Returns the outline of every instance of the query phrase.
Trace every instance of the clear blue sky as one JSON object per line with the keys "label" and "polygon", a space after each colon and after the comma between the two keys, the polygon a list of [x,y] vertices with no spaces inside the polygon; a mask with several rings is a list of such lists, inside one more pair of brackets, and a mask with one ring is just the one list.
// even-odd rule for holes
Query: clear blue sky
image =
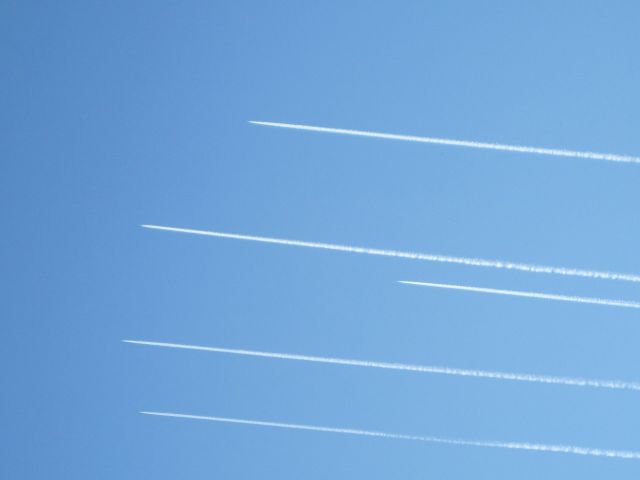
{"label": "clear blue sky", "polygon": [[401,286],[400,279],[639,300],[638,284],[531,274],[300,249],[143,230],[138,224],[150,223],[386,248],[640,273],[640,166],[288,131],[247,124],[252,119],[638,155],[640,6],[633,1],[425,2],[4,1],[0,7],[1,102],[2,302],[2,478],[288,478],[439,479],[639,478],[640,461],[438,445],[149,417],[136,412],[154,410],[338,426],[412,434],[640,450],[638,393],[383,371],[159,349],[121,343],[127,338],[480,369],[640,381],[639,318],[635,310]]}

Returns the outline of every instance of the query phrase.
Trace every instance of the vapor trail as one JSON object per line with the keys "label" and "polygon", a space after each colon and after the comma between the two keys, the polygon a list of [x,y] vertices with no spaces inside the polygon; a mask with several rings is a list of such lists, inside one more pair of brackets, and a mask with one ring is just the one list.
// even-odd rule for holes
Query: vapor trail
{"label": "vapor trail", "polygon": [[415,142],[437,144],[504,151],[535,154],[570,157],[630,163],[640,163],[640,157],[615,154],[577,151],[561,149],[554,149],[501,144],[430,137],[415,136],[356,130],[283,123],[259,121],[248,121],[252,124],[300,130],[347,135]]}
{"label": "vapor trail", "polygon": [[213,347],[139,340],[122,340],[127,343],[151,346],[239,355],[330,364],[375,368],[461,376],[503,380],[520,381],[564,385],[616,389],[635,390],[640,392],[640,383],[614,380],[604,380],[515,373],[454,368],[438,366],[428,366],[336,358],[271,352]]}
{"label": "vapor trail", "polygon": [[571,302],[611,306],[633,308],[640,308],[640,303],[630,301],[583,297],[521,291],[506,290],[468,286],[411,281],[398,281],[402,284],[413,285],[447,289],[451,289],[494,294],[524,297],[530,298],[556,300]]}
{"label": "vapor trail", "polygon": [[313,248],[354,253],[392,257],[446,263],[460,264],[474,266],[516,270],[534,273],[544,273],[562,275],[635,282],[640,282],[640,275],[550,266],[510,262],[506,261],[449,256],[434,254],[408,252],[342,245],[267,237],[229,233],[144,224],[140,226],[145,228],[191,234],[251,241],[292,246]]}
{"label": "vapor trail", "polygon": [[312,425],[253,420],[222,417],[204,416],[162,412],[144,411],[139,413],[149,415],[228,423],[290,429],[354,435],[383,438],[388,439],[408,440],[462,446],[470,446],[550,452],[629,459],[640,459],[640,452],[630,451],[611,450],[565,445],[553,445],[512,442],[490,441],[466,440],[390,433],[346,428],[328,427]]}

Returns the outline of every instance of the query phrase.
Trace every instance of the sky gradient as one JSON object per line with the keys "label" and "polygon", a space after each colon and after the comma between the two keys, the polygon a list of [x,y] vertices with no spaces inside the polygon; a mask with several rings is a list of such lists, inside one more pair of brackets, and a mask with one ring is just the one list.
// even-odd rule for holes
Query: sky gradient
{"label": "sky gradient", "polygon": [[638,479],[640,460],[428,443],[142,415],[142,410],[469,440],[579,446],[607,450],[640,451],[639,392],[292,361],[128,344],[126,339],[463,369],[640,382],[640,317],[637,309],[401,285],[398,280],[640,302],[638,283],[332,251],[149,230],[139,225],[150,224],[315,242],[639,275],[640,164],[332,134],[253,125],[252,120],[639,157],[638,114],[640,110],[639,7],[635,2],[371,2],[133,2],[5,1],[0,6],[2,160],[0,167],[3,232],[0,238],[3,268],[3,409],[3,478],[247,478]]}

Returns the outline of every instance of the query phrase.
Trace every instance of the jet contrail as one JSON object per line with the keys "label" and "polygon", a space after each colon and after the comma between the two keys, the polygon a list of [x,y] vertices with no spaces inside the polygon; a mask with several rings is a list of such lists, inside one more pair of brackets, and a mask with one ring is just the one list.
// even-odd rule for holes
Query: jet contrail
{"label": "jet contrail", "polygon": [[554,445],[512,442],[452,439],[437,437],[399,434],[365,430],[300,424],[221,417],[205,416],[163,412],[141,411],[143,415],[148,415],[218,422],[289,429],[356,435],[389,439],[406,440],[436,443],[460,446],[470,446],[551,452],[628,459],[640,459],[640,452],[632,451],[609,450],[566,445]]}
{"label": "jet contrail", "polygon": [[418,260],[503,269],[508,269],[534,273],[543,273],[613,280],[620,280],[634,282],[640,282],[640,275],[550,266],[510,262],[506,261],[459,257],[434,254],[407,252],[341,245],[258,236],[228,233],[155,225],[144,224],[140,227],[159,230],[208,236],[260,242],[267,243],[329,250]]}
{"label": "jet contrail", "polygon": [[640,303],[631,301],[617,300],[596,298],[573,296],[521,291],[506,290],[468,286],[445,284],[411,281],[397,281],[402,284],[413,285],[447,289],[451,289],[494,294],[524,297],[530,298],[556,300],[571,302],[631,308],[640,308]]}
{"label": "jet contrail", "polygon": [[614,380],[605,380],[565,377],[531,374],[512,373],[466,369],[437,366],[428,366],[394,363],[336,358],[249,350],[224,348],[139,340],[122,340],[124,342],[133,344],[229,354],[309,362],[407,371],[461,376],[502,380],[533,382],[562,385],[631,390],[640,391],[640,383]]}
{"label": "jet contrail", "polygon": [[561,149],[554,149],[491,143],[430,137],[415,136],[346,129],[324,127],[284,123],[260,121],[248,121],[252,124],[300,130],[347,135],[415,142],[447,145],[523,153],[591,159],[630,163],[640,163],[640,157],[614,154],[577,151]]}

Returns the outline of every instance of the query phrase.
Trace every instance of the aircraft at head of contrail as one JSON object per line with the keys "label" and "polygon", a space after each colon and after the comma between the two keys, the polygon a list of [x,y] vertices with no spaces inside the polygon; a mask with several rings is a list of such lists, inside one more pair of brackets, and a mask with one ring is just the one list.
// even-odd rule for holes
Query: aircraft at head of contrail
{"label": "aircraft at head of contrail", "polygon": [[141,227],[150,229],[214,237],[283,245],[364,254],[436,262],[521,271],[532,273],[542,273],[612,280],[618,280],[634,282],[640,282],[640,275],[563,267],[521,263],[499,260],[494,260],[423,253],[408,252],[315,242],[231,233],[156,225],[144,224]]}
{"label": "aircraft at head of contrail", "polygon": [[386,133],[358,130],[295,124],[252,120],[248,122],[257,125],[335,134],[413,142],[436,144],[502,151],[543,155],[569,157],[629,163],[640,163],[640,157],[634,156],[562,149],[544,148],[462,140]]}
{"label": "aircraft at head of contrail", "polygon": [[438,374],[509,381],[534,382],[547,384],[629,390],[640,391],[640,383],[614,380],[591,379],[575,377],[565,377],[535,374],[466,369],[451,367],[419,365],[325,357],[298,354],[269,352],[253,350],[215,347],[141,340],[122,340],[126,343],[166,348],[256,357],[337,365],[395,370],[423,373]]}
{"label": "aircraft at head of contrail", "polygon": [[570,302],[630,308],[640,308],[640,303],[631,301],[575,296],[534,292],[508,290],[460,285],[445,284],[415,281],[406,281],[402,280],[397,283],[410,285],[437,288],[458,290],[474,292],[531,298],[537,299],[554,300]]}
{"label": "aircraft at head of contrail", "polygon": [[435,443],[457,446],[465,446],[549,452],[590,456],[595,456],[625,459],[640,459],[640,451],[627,451],[565,445],[542,444],[521,442],[493,441],[459,439],[430,436],[401,434],[348,428],[289,423],[270,421],[196,415],[169,412],[141,411],[140,414],[161,417],[168,417],[215,422],[296,430],[353,435],[387,439],[404,440]]}

